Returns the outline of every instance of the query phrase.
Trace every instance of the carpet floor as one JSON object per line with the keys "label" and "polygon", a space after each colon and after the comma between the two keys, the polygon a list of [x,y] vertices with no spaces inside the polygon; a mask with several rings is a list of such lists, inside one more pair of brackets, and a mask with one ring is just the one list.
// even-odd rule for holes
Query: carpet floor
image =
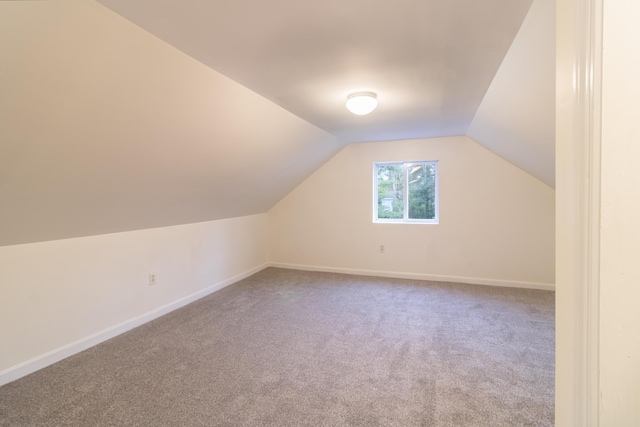
{"label": "carpet floor", "polygon": [[554,292],[357,276],[270,268],[158,319],[0,388],[0,426],[493,426],[552,426],[554,418]]}

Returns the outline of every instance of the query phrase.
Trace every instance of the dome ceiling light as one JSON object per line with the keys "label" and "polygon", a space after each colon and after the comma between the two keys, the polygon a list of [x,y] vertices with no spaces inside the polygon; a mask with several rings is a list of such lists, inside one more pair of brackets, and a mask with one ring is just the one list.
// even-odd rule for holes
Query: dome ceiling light
{"label": "dome ceiling light", "polygon": [[354,114],[359,115],[365,115],[371,113],[377,106],[377,97],[376,93],[372,92],[357,92],[349,95],[346,102],[346,108]]}

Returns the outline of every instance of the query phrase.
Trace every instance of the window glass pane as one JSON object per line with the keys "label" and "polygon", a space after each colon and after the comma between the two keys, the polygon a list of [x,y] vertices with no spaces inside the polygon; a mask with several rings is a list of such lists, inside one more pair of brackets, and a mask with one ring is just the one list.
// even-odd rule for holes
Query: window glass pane
{"label": "window glass pane", "polygon": [[433,164],[417,164],[407,164],[409,174],[408,179],[408,219],[435,219],[435,168]]}
{"label": "window glass pane", "polygon": [[404,180],[403,164],[398,165],[378,165],[377,170],[378,198],[378,218],[383,219],[402,219],[404,215],[403,200]]}

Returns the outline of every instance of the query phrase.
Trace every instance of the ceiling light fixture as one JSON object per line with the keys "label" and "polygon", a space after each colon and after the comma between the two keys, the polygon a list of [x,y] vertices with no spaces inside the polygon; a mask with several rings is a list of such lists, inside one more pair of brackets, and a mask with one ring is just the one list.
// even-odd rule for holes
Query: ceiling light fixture
{"label": "ceiling light fixture", "polygon": [[346,108],[354,114],[359,115],[365,115],[371,113],[377,106],[377,95],[373,92],[358,92],[348,95],[346,103]]}

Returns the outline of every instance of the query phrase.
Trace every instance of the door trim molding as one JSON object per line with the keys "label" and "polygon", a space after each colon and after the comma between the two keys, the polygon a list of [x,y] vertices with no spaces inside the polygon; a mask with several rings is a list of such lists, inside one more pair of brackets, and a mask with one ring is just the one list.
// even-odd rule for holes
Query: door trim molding
{"label": "door trim molding", "polygon": [[[572,388],[562,388],[561,393],[572,391],[572,396],[557,396],[556,424],[595,427],[599,426],[599,362],[600,235],[601,171],[602,42],[603,0],[557,0],[557,34],[562,34],[557,53],[557,154],[557,240],[557,295],[562,292],[557,309],[558,330],[562,331],[561,339],[573,339],[570,344],[556,347],[572,354],[558,354],[557,379],[562,380],[572,378]],[[562,120],[571,120],[570,130]],[[572,82],[568,80],[570,65]],[[572,84],[570,95],[568,84]],[[571,230],[561,230],[567,226]]]}

